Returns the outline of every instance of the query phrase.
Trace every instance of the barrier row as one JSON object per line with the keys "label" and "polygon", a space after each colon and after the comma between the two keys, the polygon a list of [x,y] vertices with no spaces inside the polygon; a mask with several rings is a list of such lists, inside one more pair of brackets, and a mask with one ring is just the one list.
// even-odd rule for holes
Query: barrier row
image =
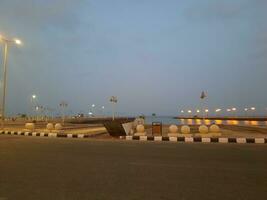
{"label": "barrier row", "polygon": [[233,138],[205,137],[173,137],[153,136],[121,136],[120,139],[130,140],[149,141],[164,141],[177,142],[196,143],[236,143],[243,144],[247,143],[254,144],[252,143],[259,144],[266,144],[267,142],[267,138]]}

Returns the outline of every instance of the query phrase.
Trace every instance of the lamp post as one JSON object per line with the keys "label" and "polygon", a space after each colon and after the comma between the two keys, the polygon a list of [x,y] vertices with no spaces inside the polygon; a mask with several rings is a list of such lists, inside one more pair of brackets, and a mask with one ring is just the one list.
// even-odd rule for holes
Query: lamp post
{"label": "lamp post", "polygon": [[8,50],[9,44],[16,43],[14,44],[20,45],[23,43],[18,39],[8,39],[0,35],[0,43],[2,42],[4,46],[4,54],[3,59],[4,57],[3,65],[4,69],[3,86],[2,107],[1,105],[2,109],[1,117],[2,119],[2,128],[4,128],[5,112],[5,102],[6,98],[7,80],[7,66]]}
{"label": "lamp post", "polygon": [[117,97],[116,96],[112,96],[110,99],[110,103],[111,102],[113,106],[112,105],[113,110],[112,108],[113,114],[113,122],[115,119],[115,105],[118,101]]}
{"label": "lamp post", "polygon": [[65,120],[65,109],[68,105],[68,103],[64,101],[61,101],[59,105],[61,107],[62,117],[62,123],[64,126]]}
{"label": "lamp post", "polygon": [[33,111],[33,116],[35,113],[35,111],[37,115],[37,109],[36,111],[37,104],[36,99],[37,101],[37,95],[33,94],[33,96],[32,94],[30,100],[32,105]]}

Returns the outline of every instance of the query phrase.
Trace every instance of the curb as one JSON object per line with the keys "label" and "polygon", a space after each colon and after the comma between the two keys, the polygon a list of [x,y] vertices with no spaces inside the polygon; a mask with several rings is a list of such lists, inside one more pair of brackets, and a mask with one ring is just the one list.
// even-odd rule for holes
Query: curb
{"label": "curb", "polygon": [[163,141],[176,142],[195,143],[229,143],[248,144],[266,144],[267,142],[267,138],[236,138],[216,137],[174,137],[154,136],[120,136],[120,139],[122,139],[130,141],[136,140],[141,141]]}
{"label": "curb", "polygon": [[104,133],[92,134],[94,135],[82,134],[74,134],[56,133],[51,133],[37,132],[33,132],[15,131],[0,131],[0,134],[9,135],[16,135],[25,136],[42,137],[53,137],[70,138],[92,138],[96,136],[96,135],[100,135]]}

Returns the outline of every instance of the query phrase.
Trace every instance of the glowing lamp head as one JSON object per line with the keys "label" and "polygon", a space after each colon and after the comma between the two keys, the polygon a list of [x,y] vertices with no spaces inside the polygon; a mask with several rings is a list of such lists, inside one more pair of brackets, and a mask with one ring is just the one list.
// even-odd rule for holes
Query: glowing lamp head
{"label": "glowing lamp head", "polygon": [[190,110],[188,110],[188,113],[192,113],[192,111]]}
{"label": "glowing lamp head", "polygon": [[181,113],[184,113],[183,109],[182,111],[181,109]]}
{"label": "glowing lamp head", "polygon": [[205,112],[208,113],[210,111],[207,109],[205,109]]}
{"label": "glowing lamp head", "polygon": [[22,44],[21,40],[17,39],[14,39],[14,41],[17,45],[21,45]]}
{"label": "glowing lamp head", "polygon": [[36,99],[36,95],[32,95],[32,98],[35,99]]}
{"label": "glowing lamp head", "polygon": [[236,108],[232,108],[232,111],[236,111]]}
{"label": "glowing lamp head", "polygon": [[255,107],[251,107],[251,110],[256,110],[256,108]]}
{"label": "glowing lamp head", "polygon": [[195,111],[198,113],[200,113],[200,110]]}

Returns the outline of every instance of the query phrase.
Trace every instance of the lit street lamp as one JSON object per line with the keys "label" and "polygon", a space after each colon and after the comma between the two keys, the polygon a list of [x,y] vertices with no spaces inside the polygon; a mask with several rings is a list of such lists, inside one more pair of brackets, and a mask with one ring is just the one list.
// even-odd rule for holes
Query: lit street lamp
{"label": "lit street lamp", "polygon": [[4,38],[4,37],[0,35],[0,43],[2,42],[4,46],[4,59],[3,63],[4,71],[3,89],[2,104],[2,111],[1,115],[2,121],[2,128],[4,128],[5,112],[5,100],[6,92],[7,84],[6,86],[7,80],[7,66],[8,50],[9,44],[15,44],[20,45],[23,43],[18,39],[10,39]]}

